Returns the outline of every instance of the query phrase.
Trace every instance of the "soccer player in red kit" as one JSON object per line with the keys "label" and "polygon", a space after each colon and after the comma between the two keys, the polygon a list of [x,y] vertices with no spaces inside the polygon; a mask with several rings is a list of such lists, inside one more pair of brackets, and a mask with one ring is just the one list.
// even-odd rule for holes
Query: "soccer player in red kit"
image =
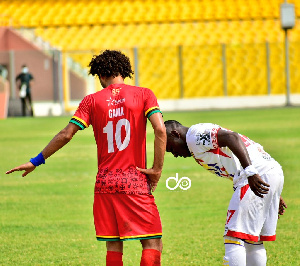
{"label": "soccer player in red kit", "polygon": [[[87,96],[81,101],[77,110],[67,126],[55,136],[39,155],[28,162],[7,172],[8,173],[25,170],[24,177],[59,149],[69,142],[78,130],[82,130],[92,125],[97,146],[98,160],[98,172],[96,178],[94,198],[94,220],[97,240],[106,242],[107,252],[106,265],[122,265],[123,241],[128,240],[140,240],[143,248],[141,265],[160,265],[162,246],[162,228],[158,210],[151,192],[155,190],[161,174],[166,146],[166,131],[160,110],[155,96],[150,89],[123,84],[126,77],[131,78],[133,71],[128,57],[118,51],[106,50],[102,54],[93,57],[90,63],[90,74],[98,76],[102,86],[103,90]],[[154,144],[154,160],[152,168],[146,170],[146,124],[148,118],[154,130],[155,137]]]}

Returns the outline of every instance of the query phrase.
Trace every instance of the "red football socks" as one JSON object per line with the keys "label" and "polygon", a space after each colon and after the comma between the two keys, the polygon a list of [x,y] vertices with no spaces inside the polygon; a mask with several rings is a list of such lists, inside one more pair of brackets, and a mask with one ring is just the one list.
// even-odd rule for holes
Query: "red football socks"
{"label": "red football socks", "polygon": [[153,249],[144,249],[142,252],[142,256],[140,266],[154,266],[152,265],[160,266],[161,264],[161,252],[157,250]]}
{"label": "red football socks", "polygon": [[124,254],[120,252],[111,251],[107,251],[106,260],[106,266],[123,266],[122,256]]}

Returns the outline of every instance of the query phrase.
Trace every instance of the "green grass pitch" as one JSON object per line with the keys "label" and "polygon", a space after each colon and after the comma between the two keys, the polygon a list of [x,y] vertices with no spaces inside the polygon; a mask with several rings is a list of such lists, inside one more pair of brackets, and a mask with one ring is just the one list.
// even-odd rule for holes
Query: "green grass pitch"
{"label": "green grass pitch", "polygon": [[[15,118],[0,121],[0,265],[104,265],[106,251],[104,242],[96,242],[92,214],[93,189],[97,166],[95,143],[91,128],[79,132],[68,145],[47,160],[46,165],[41,166],[25,178],[18,172],[5,176],[5,171],[24,162],[37,155],[56,133],[68,123],[70,117],[51,117],[47,118]],[[155,193],[156,201],[162,218],[164,248],[162,258],[162,265],[222,265],[224,250],[222,237],[228,204],[232,193],[232,182],[215,176],[203,169],[191,158],[175,158],[170,154],[166,154],[163,174],[159,185]],[[212,122],[241,133],[260,143],[282,165],[285,175],[285,182],[283,196],[288,206],[286,213],[279,219],[277,231],[277,241],[266,244],[269,265],[299,265],[300,251],[300,187],[299,183],[300,173],[300,108],[276,108],[274,109],[262,109],[164,113],[164,120],[175,119],[188,126],[201,122]],[[126,241],[124,245],[124,265],[139,265],[142,245],[137,241]],[[188,176],[192,181],[191,189],[184,191],[179,188],[173,191],[167,190],[165,180],[177,173],[181,176]],[[147,145],[148,151],[148,165],[152,165],[153,151],[153,131],[148,123]]]}

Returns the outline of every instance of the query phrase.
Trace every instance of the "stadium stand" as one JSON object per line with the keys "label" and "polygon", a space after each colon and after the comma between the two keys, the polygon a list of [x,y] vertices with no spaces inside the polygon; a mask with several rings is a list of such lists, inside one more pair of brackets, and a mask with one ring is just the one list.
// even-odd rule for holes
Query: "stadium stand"
{"label": "stadium stand", "polygon": [[[256,43],[269,42],[282,42],[284,37],[278,20],[258,21],[225,21],[203,22],[193,23],[193,22],[165,24],[154,23],[150,24],[145,23],[122,25],[124,24],[92,26],[50,27],[45,28],[39,27],[35,29],[36,34],[51,42],[53,46],[67,50],[98,50],[107,47],[117,48],[169,46],[184,45],[188,46],[193,45],[211,45],[223,43],[228,44]],[[299,41],[300,37],[300,20],[298,20],[295,30],[291,31],[290,38],[291,41]]]}
{"label": "stadium stand", "polygon": [[[139,85],[152,88],[159,98],[201,97],[206,96],[239,95],[262,95],[268,93],[267,83],[266,56],[266,42],[269,42],[271,70],[270,82],[272,89],[271,94],[284,93],[284,79],[283,72],[284,68],[283,45],[284,35],[280,25],[279,7],[282,1],[278,0],[263,1],[259,0],[212,0],[208,1],[200,0],[185,1],[181,0],[132,0],[104,0],[100,1],[92,0],[57,0],[32,1],[26,0],[2,0],[0,4],[0,9],[3,15],[12,19],[12,25],[16,28],[31,28],[39,36],[50,43],[54,47],[66,52],[73,52],[69,55],[84,68],[90,60],[92,54],[96,53],[103,49],[123,49],[128,50],[138,47],[139,73]],[[291,68],[296,70],[299,60],[300,24],[300,0],[288,1],[295,4],[296,10],[296,27],[288,33],[291,44]],[[300,74],[295,70],[292,73],[292,92],[300,92],[296,85],[299,81]],[[224,74],[221,58],[222,54],[227,56],[227,70]],[[225,93],[223,77],[226,73],[228,79]],[[179,72],[179,59],[182,59],[182,73]],[[181,85],[180,74],[184,77]]]}
{"label": "stadium stand", "polygon": [[[54,0],[34,1],[27,0],[23,1],[19,0],[2,0],[0,6],[4,13],[20,21],[22,26],[35,27],[41,26],[45,27],[54,26],[92,25],[111,24],[155,22],[172,22],[232,20],[279,19],[279,5],[284,1],[278,0],[271,0],[267,1],[255,0],[212,0],[208,1],[200,0],[142,0],[103,0],[99,1],[95,0],[82,0],[78,1],[74,0],[58,1]],[[299,18],[300,11],[299,0],[291,0],[290,3],[295,3],[296,7],[296,14]]]}

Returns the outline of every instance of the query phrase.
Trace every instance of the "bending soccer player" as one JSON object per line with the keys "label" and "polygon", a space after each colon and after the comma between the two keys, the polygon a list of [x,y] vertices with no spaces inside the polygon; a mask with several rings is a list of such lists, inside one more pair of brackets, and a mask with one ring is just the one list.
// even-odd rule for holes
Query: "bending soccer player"
{"label": "bending soccer player", "polygon": [[[24,170],[23,177],[31,172],[59,149],[69,142],[78,130],[82,130],[92,125],[97,146],[98,160],[98,172],[96,178],[94,198],[94,220],[97,240],[106,242],[107,251],[106,260],[106,265],[122,266],[123,240],[140,240],[143,248],[141,260],[141,265],[160,265],[162,248],[162,228],[159,213],[152,194],[156,187],[161,175],[166,147],[166,132],[162,116],[155,96],[152,91],[146,88],[132,86],[124,84],[125,77],[131,78],[133,71],[128,57],[118,51],[105,50],[102,54],[93,57],[90,63],[90,74],[97,75],[104,89],[96,93],[86,96],[81,102],[77,110],[67,126],[55,136],[39,155],[28,162],[9,171],[7,173]],[[152,168],[146,170],[146,124],[148,118],[154,130],[155,137],[154,144],[154,160]]]}
{"label": "bending soccer player", "polygon": [[189,128],[182,125],[173,119],[165,122],[167,133],[167,152],[171,152],[175,156],[189,157],[193,156],[197,163],[218,176],[233,180],[234,193],[229,204],[225,229],[224,238],[225,248],[224,265],[234,265],[238,266],[251,265],[257,265],[261,266],[266,265],[267,257],[263,241],[274,241],[276,237],[276,227],[278,218],[278,214],[282,215],[285,211],[286,205],[281,197],[281,193],[283,188],[284,178],[281,166],[269,154],[264,151],[262,146],[246,137],[237,133],[223,128],[218,125],[209,123],[196,124]]}

